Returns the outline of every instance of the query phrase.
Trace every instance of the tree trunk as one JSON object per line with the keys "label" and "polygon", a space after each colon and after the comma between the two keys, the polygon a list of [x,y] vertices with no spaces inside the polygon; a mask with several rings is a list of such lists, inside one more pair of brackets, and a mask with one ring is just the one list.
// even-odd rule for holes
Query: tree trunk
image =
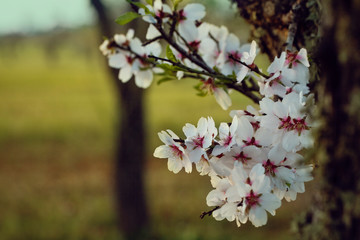
{"label": "tree trunk", "polygon": [[[119,228],[126,239],[144,239],[148,232],[148,212],[145,199],[144,186],[144,167],[146,147],[145,140],[143,102],[143,90],[137,87],[132,80],[124,85],[118,78],[118,70],[109,68],[111,75],[111,80],[115,87],[118,106],[118,116],[116,134],[115,176],[116,210],[119,224]],[[113,37],[114,33],[111,23],[114,21],[109,20],[104,6],[100,0],[91,0],[92,5],[96,11],[99,21],[101,36]],[[132,28],[137,29],[136,23],[132,23]]]}
{"label": "tree trunk", "polygon": [[325,3],[325,16],[323,20],[324,24],[324,34],[319,51],[319,60],[321,64],[322,77],[318,87],[320,113],[323,124],[319,132],[318,145],[320,173],[319,191],[316,196],[316,200],[311,209],[297,226],[301,239],[360,239],[360,128],[360,32],[360,5],[358,1],[342,1],[332,0]]}
{"label": "tree trunk", "polygon": [[319,16],[319,5],[316,0],[231,0],[237,7],[240,15],[250,24],[251,30],[251,38],[257,41],[260,47],[262,52],[268,55],[271,62],[272,60],[282,52],[285,48],[289,30],[289,26],[292,22],[296,22],[297,30],[294,39],[294,47],[298,49],[306,46],[309,51],[309,46],[314,45],[318,37],[317,32]]}
{"label": "tree trunk", "polygon": [[[319,168],[315,170],[318,176],[317,190],[311,208],[295,223],[299,239],[310,239],[314,240],[329,239],[360,239],[360,155],[359,151],[360,143],[360,39],[360,6],[359,1],[341,1],[335,0],[323,1],[325,16],[323,20],[323,34],[321,44],[316,44],[319,37],[317,30],[320,6],[318,1],[314,0],[298,1],[304,9],[295,40],[295,46],[299,47],[304,46],[309,50],[313,66],[314,60],[319,63],[320,69],[312,68],[313,75],[311,81],[317,84],[317,103],[320,110],[318,116],[322,124],[317,134],[316,158]],[[231,0],[237,3],[240,13],[252,26],[252,34],[258,41],[263,51],[268,54],[271,59],[284,49],[284,41],[287,31],[284,27],[290,23],[286,21],[287,13],[294,1],[263,0],[259,1],[247,0]],[[315,81],[318,71],[322,72],[321,81]]]}

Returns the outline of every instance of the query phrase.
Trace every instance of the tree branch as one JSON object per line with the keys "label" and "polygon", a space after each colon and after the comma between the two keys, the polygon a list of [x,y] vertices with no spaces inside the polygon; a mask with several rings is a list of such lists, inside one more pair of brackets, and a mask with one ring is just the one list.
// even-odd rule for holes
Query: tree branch
{"label": "tree branch", "polygon": [[229,54],[229,58],[245,66],[251,70],[252,71],[264,77],[265,78],[269,78],[271,77],[261,72],[257,66],[255,64],[249,65],[235,58],[234,56],[230,55]]}
{"label": "tree branch", "polygon": [[297,30],[297,25],[299,18],[299,13],[301,6],[301,4],[302,0],[298,0],[297,3],[296,1],[292,7],[292,11],[291,14],[292,14],[291,18],[291,22],[289,26],[288,34],[286,42],[286,51],[292,51],[293,44]]}
{"label": "tree branch", "polygon": [[206,215],[211,216],[213,212],[220,208],[220,206],[216,206],[215,208],[207,212],[203,212],[200,216],[201,219],[203,219]]}

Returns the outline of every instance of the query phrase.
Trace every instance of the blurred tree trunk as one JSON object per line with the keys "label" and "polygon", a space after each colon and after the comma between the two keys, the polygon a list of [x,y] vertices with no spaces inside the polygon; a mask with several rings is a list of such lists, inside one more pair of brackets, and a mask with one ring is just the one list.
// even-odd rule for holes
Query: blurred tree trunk
{"label": "blurred tree trunk", "polygon": [[[315,171],[318,176],[318,190],[314,194],[314,199],[310,208],[295,224],[299,239],[310,239],[314,240],[329,239],[360,239],[360,118],[360,2],[355,0],[343,1],[333,0],[323,1],[325,16],[322,20],[323,25],[322,29],[324,34],[319,45],[315,43],[319,40],[317,29],[320,18],[320,6],[319,1],[313,0],[297,1],[301,6],[297,32],[294,45],[298,48],[304,46],[309,50],[312,63],[312,83],[316,83],[319,112],[318,116],[322,124],[317,134],[316,158],[320,167]],[[252,26],[252,34],[258,41],[262,49],[271,59],[283,51],[289,24],[287,16],[296,0],[282,1],[274,0],[270,1],[266,0],[257,1],[251,0],[232,0],[237,4],[240,13]],[[317,81],[317,74],[320,70],[321,74],[321,80]],[[320,63],[318,68],[315,63]]]}
{"label": "blurred tree trunk", "polygon": [[[119,70],[108,68],[111,75],[111,80],[115,87],[118,106],[118,119],[116,144],[115,168],[116,208],[119,224],[119,228],[126,239],[144,239],[148,230],[148,212],[145,199],[144,184],[144,168],[146,145],[145,140],[143,105],[143,90],[135,86],[133,79],[124,85],[118,78],[118,74]],[[91,0],[92,5],[96,11],[98,17],[101,36],[111,37],[115,34],[112,25],[114,21],[110,20],[105,8],[101,0]],[[131,27],[137,29],[137,23],[133,20]]]}
{"label": "blurred tree trunk", "polygon": [[322,77],[318,87],[320,111],[321,119],[323,123],[319,133],[318,145],[320,172],[320,190],[316,195],[312,208],[298,224],[298,228],[301,239],[360,239],[360,111],[360,24],[360,5],[358,0],[344,1],[331,0],[324,2],[324,12],[323,27],[324,35],[320,46],[318,58],[321,64]]}

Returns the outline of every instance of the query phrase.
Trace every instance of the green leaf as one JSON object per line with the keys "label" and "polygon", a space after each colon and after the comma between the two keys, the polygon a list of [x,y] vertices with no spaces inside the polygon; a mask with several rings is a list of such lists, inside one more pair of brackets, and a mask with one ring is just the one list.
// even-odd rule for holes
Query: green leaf
{"label": "green leaf", "polygon": [[146,4],[147,3],[152,6],[153,6],[153,0],[146,0]]}
{"label": "green leaf", "polygon": [[194,86],[194,89],[198,91],[197,92],[196,95],[202,97],[203,97],[207,96],[208,92],[207,90],[203,89],[203,83],[201,82]]}
{"label": "green leaf", "polygon": [[126,0],[127,2],[136,6],[139,8],[147,9],[147,7],[142,3],[129,0]]}
{"label": "green leaf", "polygon": [[120,25],[124,25],[128,23],[141,16],[141,15],[138,14],[134,12],[127,12],[116,19],[116,20],[114,21]]}
{"label": "green leaf", "polygon": [[173,62],[177,62],[177,60],[170,47],[170,45],[167,45],[166,50],[166,56],[169,60]]}
{"label": "green leaf", "polygon": [[220,73],[220,71],[218,67],[216,66],[214,66],[213,69],[215,72]]}
{"label": "green leaf", "polygon": [[156,67],[159,67],[165,70],[166,71],[180,71],[184,70],[179,67],[168,64],[163,63],[161,64],[156,65]]}
{"label": "green leaf", "polygon": [[[153,15],[154,17],[154,13],[150,12],[150,10],[142,3],[129,0],[126,0],[127,2],[136,6],[139,8],[141,8],[145,10],[145,14]],[[153,5],[152,2],[151,5]],[[146,0],[148,1],[150,0]]]}

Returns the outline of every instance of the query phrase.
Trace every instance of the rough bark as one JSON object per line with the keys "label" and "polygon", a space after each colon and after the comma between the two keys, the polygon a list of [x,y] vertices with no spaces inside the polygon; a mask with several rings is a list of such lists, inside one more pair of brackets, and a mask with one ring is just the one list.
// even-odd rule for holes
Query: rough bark
{"label": "rough bark", "polygon": [[318,4],[316,0],[233,0],[231,1],[236,4],[240,15],[251,25],[251,38],[256,40],[260,47],[263,53],[266,53],[271,61],[285,49],[290,24],[295,21],[297,25],[297,33],[294,38],[294,47],[298,49],[302,47],[311,45],[310,42],[317,38],[317,22],[318,18],[317,13]]}
{"label": "rough bark", "polygon": [[[148,232],[148,212],[145,199],[144,184],[144,167],[146,146],[145,141],[143,104],[143,90],[135,86],[133,79],[124,85],[118,78],[118,70],[109,68],[112,84],[115,84],[118,115],[116,134],[115,175],[116,210],[118,219],[119,228],[126,239],[144,239]],[[112,25],[113,20],[109,19],[106,9],[101,0],[91,0],[92,5],[96,11],[98,17],[101,36],[105,36],[110,37],[114,35],[114,31]],[[132,28],[136,29],[136,23],[132,23]]]}
{"label": "rough bark", "polygon": [[360,117],[359,113],[360,105],[360,25],[360,5],[358,1],[339,1],[334,0],[325,2],[325,13],[323,29],[324,34],[319,51],[319,60],[321,64],[322,77],[318,87],[320,115],[323,124],[318,134],[318,155],[320,169],[319,178],[319,190],[316,194],[316,198],[311,209],[297,225],[300,239],[360,239],[360,154],[359,150],[360,144]]}
{"label": "rough bark", "polygon": [[[318,44],[319,35],[317,30],[320,20],[320,1],[312,0],[305,1],[299,1],[306,9],[300,14],[304,15],[299,21],[295,42],[296,47],[306,46],[310,51],[310,56],[312,64],[312,83],[316,83],[317,104],[320,110],[317,117],[322,124],[317,134],[317,144],[314,156],[318,167],[315,171],[317,175],[317,192],[314,192],[314,198],[313,203],[309,210],[302,215],[295,224],[299,239],[360,239],[360,155],[359,151],[360,143],[360,68],[360,8],[360,1],[339,1],[335,0],[323,1],[325,16],[322,20],[322,30],[323,34],[320,44]],[[258,39],[262,49],[271,59],[283,49],[288,22],[286,17],[291,5],[296,1],[269,1],[233,0],[239,8],[240,13],[252,26],[253,36]],[[321,81],[317,81],[319,70],[321,74]]]}

